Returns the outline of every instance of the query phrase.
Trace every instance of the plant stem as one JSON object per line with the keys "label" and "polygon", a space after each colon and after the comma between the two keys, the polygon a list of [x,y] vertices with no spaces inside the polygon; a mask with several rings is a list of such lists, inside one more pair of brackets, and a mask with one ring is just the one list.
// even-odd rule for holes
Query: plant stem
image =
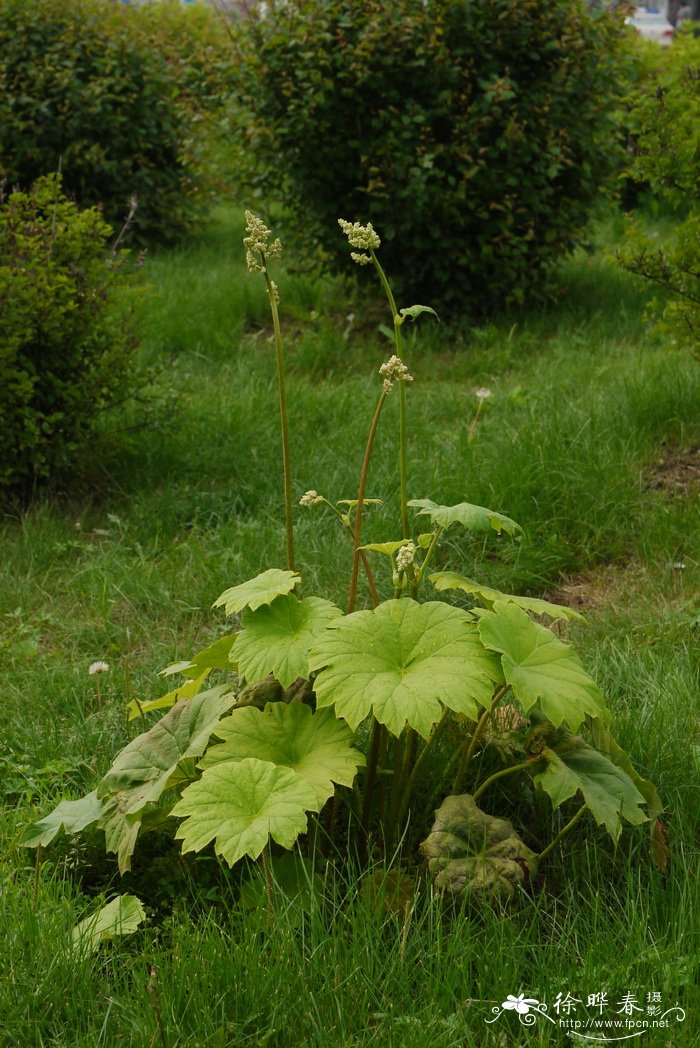
{"label": "plant stem", "polygon": [[363,501],[365,496],[368,470],[381,412],[386,398],[386,393],[382,391],[375,410],[369,432],[363,460],[358,488],[358,494],[353,536],[354,546],[348,601],[348,614],[354,610],[356,600],[359,569],[360,554]]}
{"label": "plant stem", "polygon": [[292,510],[292,492],[291,465],[286,387],[285,364],[275,290],[272,284],[263,255],[263,266],[272,316],[277,370],[283,465],[287,566],[289,570],[294,570],[294,544]]}
{"label": "plant stem", "polygon": [[382,733],[382,725],[375,719],[373,724],[370,748],[364,785],[361,815],[362,848],[365,849],[369,831],[369,823],[372,805]]}
{"label": "plant stem", "polygon": [[509,685],[503,685],[496,690],[489,705],[480,716],[473,734],[469,742],[465,747],[452,788],[451,793],[456,795],[461,787],[462,780],[475,749],[493,709],[509,689]]}
{"label": "plant stem", "polygon": [[534,764],[538,763],[542,758],[538,757],[534,759],[531,758],[518,764],[507,767],[493,774],[482,783],[472,796],[475,801],[496,781],[520,771],[531,768]]}
{"label": "plant stem", "polygon": [[420,573],[418,581],[419,585],[421,583],[425,575],[426,569],[434,553],[441,534],[444,530],[442,526],[436,524],[436,527],[422,563],[420,566]]}
{"label": "plant stem", "polygon": [[550,843],[537,857],[538,863],[555,848],[562,839],[579,821],[589,806],[584,803],[581,807],[567,824],[563,828]]}
{"label": "plant stem", "polygon": [[395,774],[392,789],[389,832],[388,836],[389,850],[393,850],[396,842],[400,837],[402,821],[408,804],[409,794],[408,786],[415,761],[415,755],[418,737],[416,731],[409,727],[406,731],[406,736],[403,748],[403,758],[400,763],[395,766]]}
{"label": "plant stem", "polygon": [[445,706],[440,720],[433,730],[423,749],[414,763],[407,781],[404,786],[398,816],[398,822],[401,823],[404,818],[410,799],[411,792],[417,776],[442,728],[447,721],[450,712]]}
{"label": "plant stem", "polygon": [[[400,505],[402,532],[402,537],[408,541],[410,534],[408,511],[407,449],[406,383],[399,380],[399,466],[400,488]],[[402,357],[402,338],[400,329],[404,319],[399,314],[392,291],[384,271],[373,250],[369,251],[387,298],[392,315],[394,327],[395,356]]]}
{"label": "plant stem", "polygon": [[266,844],[261,854],[261,858],[265,882],[265,887],[270,917],[274,911],[274,886],[269,854],[269,844]]}
{"label": "plant stem", "polygon": [[408,514],[408,491],[407,468],[407,431],[406,408],[406,385],[405,381],[398,381],[399,391],[399,466],[400,488],[400,509],[401,515],[402,537],[407,541],[410,537],[410,528]]}

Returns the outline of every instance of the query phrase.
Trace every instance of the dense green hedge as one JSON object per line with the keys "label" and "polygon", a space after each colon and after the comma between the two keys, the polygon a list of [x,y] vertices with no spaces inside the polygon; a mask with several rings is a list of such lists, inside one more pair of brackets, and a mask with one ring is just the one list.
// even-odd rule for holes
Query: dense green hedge
{"label": "dense green hedge", "polygon": [[0,457],[0,492],[26,492],[41,480],[71,465],[104,409],[125,399],[145,381],[133,360],[138,343],[133,304],[123,273],[124,258],[108,253],[109,228],[96,209],[80,210],[63,196],[56,175],[39,180],[28,193],[17,191],[0,200],[0,427],[2,450]]}
{"label": "dense green hedge", "polygon": [[297,227],[324,247],[329,262],[339,268],[348,264],[337,217],[373,223],[382,238],[382,260],[405,294],[419,300],[484,311],[541,289],[546,269],[573,245],[620,158],[613,113],[619,78],[620,21],[576,0],[326,0],[291,0],[240,26],[237,57],[246,80],[241,87],[253,115],[250,144],[253,167],[250,184],[260,192],[280,194],[296,213]]}
{"label": "dense green hedge", "polygon": [[29,186],[35,178],[60,170],[66,191],[84,205],[102,204],[106,218],[116,227],[122,223],[134,194],[139,206],[132,231],[141,238],[171,239],[191,226],[196,217],[196,206],[203,194],[204,155],[202,143],[209,113],[224,95],[229,74],[227,37],[209,10],[191,11],[177,3],[134,8],[106,0],[0,0],[0,174],[10,185]]}
{"label": "dense green hedge", "polygon": [[647,279],[654,290],[662,289],[666,293],[650,304],[671,337],[690,346],[694,352],[700,354],[700,38],[687,29],[675,37],[674,44],[644,68],[632,100],[629,122],[632,129],[632,154],[629,169],[629,176],[651,192],[675,218],[674,228],[661,239],[655,234],[650,235],[643,221],[630,221],[620,258],[627,269]]}

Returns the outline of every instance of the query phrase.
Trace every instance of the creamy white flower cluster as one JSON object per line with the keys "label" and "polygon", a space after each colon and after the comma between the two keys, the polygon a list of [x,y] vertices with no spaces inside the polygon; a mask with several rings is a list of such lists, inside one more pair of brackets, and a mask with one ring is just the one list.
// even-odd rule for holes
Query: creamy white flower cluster
{"label": "creamy white flower cluster", "polygon": [[365,252],[378,249],[381,243],[380,239],[370,223],[364,226],[359,223],[351,223],[340,218],[338,221],[351,246],[360,249],[360,253],[351,251],[351,257],[357,264],[364,265],[371,263],[371,256]]}
{"label": "creamy white flower cluster", "polygon": [[271,232],[260,219],[251,212],[246,209],[245,214],[247,236],[242,240],[246,250],[246,263],[249,270],[265,272],[265,266],[261,258],[266,260],[278,256],[281,252],[281,243],[279,238],[270,243]]}
{"label": "creamy white flower cluster", "polygon": [[300,506],[309,507],[322,503],[325,501],[324,497],[320,495],[315,490],[311,489],[304,493],[304,495],[300,498],[299,503]]}
{"label": "creamy white flower cluster", "polygon": [[394,381],[412,382],[413,378],[409,373],[407,367],[398,356],[393,355],[379,368],[379,373],[384,378],[383,389],[386,394],[392,389]]}
{"label": "creamy white flower cluster", "polygon": [[398,549],[396,556],[396,567],[398,572],[405,572],[414,562],[416,551],[416,546],[411,540]]}

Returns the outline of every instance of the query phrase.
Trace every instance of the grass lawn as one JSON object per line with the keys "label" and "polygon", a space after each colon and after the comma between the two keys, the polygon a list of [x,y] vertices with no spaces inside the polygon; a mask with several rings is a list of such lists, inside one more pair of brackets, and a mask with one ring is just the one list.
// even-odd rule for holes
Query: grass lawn
{"label": "grass lawn", "polygon": [[[415,380],[409,392],[410,497],[489,506],[519,521],[527,537],[519,544],[454,537],[437,563],[499,588],[573,603],[588,621],[566,629],[613,709],[615,735],[662,796],[671,857],[663,872],[652,863],[648,826],[626,830],[617,846],[585,819],[543,865],[538,878],[506,911],[451,909],[423,883],[412,910],[376,906],[350,861],[321,867],[308,915],[281,900],[272,923],[240,882],[262,886],[256,867],[229,869],[210,850],[185,858],[160,834],[144,836],[131,872],[121,879],[98,834],[61,839],[38,853],[17,846],[21,830],[65,797],[80,797],[107,770],[116,751],[141,729],[126,718],[126,701],[154,699],[169,688],[157,672],[226,633],[224,616],[210,607],[222,590],[285,560],[273,349],[264,285],[244,269],[240,215],[223,209],[197,242],[149,260],[145,273],[152,290],[143,351],[174,396],[166,420],[141,428],[137,412],[106,420],[104,437],[87,453],[75,485],[0,519],[0,787],[5,807],[1,841],[0,1044],[20,1048],[122,1046],[466,1048],[575,1043],[565,1022],[592,1016],[648,1023],[638,1042],[647,1048],[684,1048],[700,1043],[700,795],[700,601],[700,367],[642,321],[646,293],[600,254],[580,254],[561,269],[559,302],[475,328],[421,318],[410,335],[405,357]],[[379,388],[378,367],[393,350],[381,332],[382,308],[330,280],[280,274],[296,492],[315,489],[332,500],[355,497],[366,434]],[[307,589],[344,604],[350,568],[349,541],[327,511],[296,508],[297,560]],[[71,929],[103,899],[127,890],[142,898],[149,918],[137,933],[82,956],[71,949]],[[388,401],[366,492],[385,501],[366,515],[365,542],[395,538],[398,483],[395,456],[396,402]],[[491,1009],[518,993],[548,1004],[548,1014],[527,1027],[508,1009],[489,1025]],[[567,818],[535,809],[522,834],[540,848]],[[685,1010],[685,1021],[651,1026],[676,1003]],[[493,391],[475,424],[478,387]],[[106,660],[110,672],[90,678],[88,665]],[[391,580],[378,573],[381,596],[391,596]],[[568,995],[579,1002],[570,1012],[554,1006]],[[607,1038],[630,1036],[635,1027],[617,1028]]]}

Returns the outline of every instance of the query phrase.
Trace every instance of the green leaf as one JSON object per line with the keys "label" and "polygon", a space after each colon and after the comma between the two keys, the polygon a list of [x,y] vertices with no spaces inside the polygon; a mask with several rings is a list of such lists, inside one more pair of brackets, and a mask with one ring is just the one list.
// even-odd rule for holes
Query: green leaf
{"label": "green leaf", "polygon": [[221,595],[214,603],[213,607],[224,606],[226,615],[238,613],[247,608],[254,610],[264,605],[268,605],[279,596],[290,593],[301,580],[299,575],[293,571],[277,569],[269,569],[254,578],[225,591]]}
{"label": "green leaf", "polygon": [[175,836],[183,841],[183,851],[199,851],[214,840],[216,852],[232,866],[246,854],[253,859],[259,856],[271,836],[282,847],[291,848],[297,837],[307,829],[307,811],[316,808],[315,790],[290,769],[252,758],[237,761],[227,761],[205,771],[201,779],[187,788],[171,814],[185,819]]}
{"label": "green leaf", "polygon": [[461,590],[481,600],[488,606],[492,606],[497,601],[501,601],[514,604],[526,611],[556,619],[572,619],[585,621],[583,616],[578,612],[565,606],[554,604],[542,599],[506,594],[491,588],[451,571],[436,572],[428,577],[430,581],[438,591],[455,590]]}
{"label": "green leaf", "polygon": [[183,683],[171,691],[156,699],[143,702],[132,700],[126,705],[129,713],[128,719],[131,721],[153,710],[170,708],[180,701],[193,699],[200,691],[209,674],[210,669],[205,669],[200,675]]}
{"label": "green leaf", "polygon": [[623,819],[635,825],[645,822],[647,818],[639,805],[644,805],[645,799],[627,774],[604,755],[586,743],[584,739],[568,732],[562,732],[555,746],[544,746],[540,755],[548,761],[546,769],[534,777],[534,782],[548,794],[555,808],[579,792],[599,825],[604,825],[614,840],[619,838]]}
{"label": "green leaf", "polygon": [[136,737],[118,754],[111,767],[98,786],[97,796],[103,798],[121,791],[125,797],[124,814],[133,814],[149,803],[157,801],[166,788],[180,761],[189,757],[202,756],[212,733],[222,717],[236,702],[236,696],[227,685],[221,685],[201,693],[191,700],[182,700],[147,732]]}
{"label": "green leaf", "polygon": [[363,754],[352,746],[352,734],[347,725],[337,719],[330,710],[318,710],[314,714],[307,705],[297,703],[271,703],[262,711],[254,707],[236,709],[214,731],[224,744],[211,746],[199,766],[204,770],[222,762],[253,757],[292,769],[302,780],[313,788],[316,796],[316,810],[320,811],[324,803],[334,792],[334,783],[352,787],[357,768],[366,764]]}
{"label": "green leaf", "polygon": [[502,653],[502,663],[505,680],[526,712],[537,704],[556,728],[565,721],[575,731],[587,715],[607,720],[609,716],[602,693],[583,668],[572,646],[560,640],[547,628],[533,621],[523,610],[512,603],[495,601],[493,611],[474,609],[479,618],[478,630],[485,647]]}
{"label": "green leaf", "polygon": [[[281,895],[284,906],[284,920],[286,926],[299,927],[303,922],[304,915],[318,910],[323,900],[324,880],[320,873],[315,871],[313,861],[305,859],[296,852],[270,857],[270,867],[275,893]],[[265,881],[259,868],[252,878],[242,884],[240,892],[240,904],[243,909],[257,913],[264,923],[269,917],[267,891]]]}
{"label": "green leaf", "polygon": [[414,320],[420,315],[424,313],[429,313],[436,317],[439,322],[439,317],[436,311],[431,307],[420,305],[413,305],[413,306],[401,308],[399,311],[400,316],[404,318],[409,317]]}
{"label": "green leaf", "polygon": [[208,671],[212,669],[233,670],[235,665],[230,658],[230,653],[236,634],[231,634],[221,638],[194,656],[188,661],[184,661],[172,664],[160,672],[160,676],[169,676],[176,673],[180,673],[190,678],[195,678],[201,675],[204,670]]}
{"label": "green leaf", "polygon": [[646,802],[647,815],[652,824],[652,830],[655,820],[664,812],[664,806],[655,787],[652,782],[642,777],[635,768],[628,753],[620,747],[616,740],[605,724],[596,719],[590,722],[590,727],[594,745],[598,750],[630,778]]}
{"label": "green leaf", "polygon": [[301,601],[292,594],[279,597],[270,605],[246,614],[243,621],[243,630],[237,635],[232,654],[236,660],[240,674],[252,685],[271,673],[284,687],[288,687],[299,677],[309,677],[308,653],[313,640],[332,621],[342,616],[342,612],[330,602],[318,597],[308,597]]}
{"label": "green leaf", "polygon": [[103,805],[95,790],[82,798],[72,801],[64,800],[48,815],[25,829],[19,840],[20,846],[31,847],[46,846],[62,831],[68,834],[76,834],[88,826],[98,821],[102,813]]}
{"label": "green leaf", "polygon": [[465,894],[508,901],[524,881],[526,873],[532,875],[536,872],[537,856],[522,842],[509,821],[490,816],[479,809],[472,796],[466,794],[446,798],[436,813],[436,820],[427,839],[420,846],[420,850],[428,860],[429,869],[435,880],[436,886],[452,894]]}
{"label": "green leaf", "polygon": [[399,540],[381,543],[373,543],[364,545],[358,548],[365,550],[376,551],[387,555],[391,557],[403,546],[405,546],[408,540],[404,539],[403,540]]}
{"label": "green leaf", "polygon": [[[341,499],[336,501],[336,505],[345,505],[350,509],[355,507],[359,504],[359,500],[355,499]],[[383,499],[372,498],[362,498],[362,505],[383,505]]]}
{"label": "green leaf", "polygon": [[119,936],[133,934],[145,919],[145,913],[139,898],[129,894],[116,897],[93,914],[79,923],[72,931],[72,944],[74,949],[87,952],[96,950],[101,943]]}
{"label": "green leaf", "polygon": [[419,510],[419,515],[428,515],[434,524],[447,528],[456,523],[461,525],[469,531],[486,532],[493,530],[498,533],[505,532],[510,535],[522,534],[522,528],[510,518],[495,511],[467,503],[462,503],[452,506],[440,506],[430,500],[409,500],[408,505]]}
{"label": "green leaf", "polygon": [[336,712],[354,728],[371,713],[395,735],[399,736],[407,722],[425,739],[441,715],[443,705],[476,720],[479,708],[490,703],[494,683],[502,679],[497,660],[485,651],[479,640],[476,625],[465,612],[441,602],[418,603],[409,598],[384,602],[374,610],[356,612],[334,623],[317,639],[310,653],[310,669],[320,671],[314,685],[318,707],[335,706]]}

